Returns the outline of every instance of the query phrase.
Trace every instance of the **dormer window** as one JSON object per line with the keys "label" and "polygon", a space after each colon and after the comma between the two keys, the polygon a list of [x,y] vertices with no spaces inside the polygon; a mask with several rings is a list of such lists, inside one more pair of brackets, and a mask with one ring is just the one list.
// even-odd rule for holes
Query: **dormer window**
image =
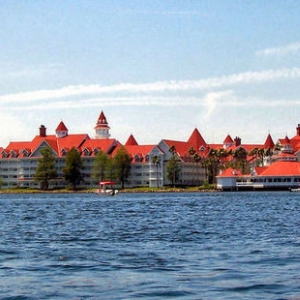
{"label": "dormer window", "polygon": [[2,150],[2,154],[1,152],[3,158],[7,158],[9,154],[7,152],[3,151]]}
{"label": "dormer window", "polygon": [[61,156],[66,156],[67,152],[66,149],[62,149],[61,154],[63,155]]}
{"label": "dormer window", "polygon": [[11,157],[16,158],[17,156],[17,154],[13,149],[10,154],[11,154]]}
{"label": "dormer window", "polygon": [[141,162],[141,157],[139,155],[135,155],[135,162]]}
{"label": "dormer window", "polygon": [[89,156],[90,152],[89,150],[85,148],[84,151],[84,156]]}

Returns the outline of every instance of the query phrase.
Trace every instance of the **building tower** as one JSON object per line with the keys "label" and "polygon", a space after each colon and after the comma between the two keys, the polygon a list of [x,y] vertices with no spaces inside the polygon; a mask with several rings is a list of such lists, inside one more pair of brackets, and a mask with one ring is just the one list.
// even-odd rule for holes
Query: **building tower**
{"label": "building tower", "polygon": [[95,138],[98,139],[108,139],[110,136],[109,132],[110,126],[109,128],[107,120],[103,112],[102,110],[101,112],[98,119],[95,127],[94,128],[96,132],[96,134]]}
{"label": "building tower", "polygon": [[55,131],[56,133],[56,137],[58,138],[62,138],[68,136],[68,130],[63,121],[61,121],[57,127]]}

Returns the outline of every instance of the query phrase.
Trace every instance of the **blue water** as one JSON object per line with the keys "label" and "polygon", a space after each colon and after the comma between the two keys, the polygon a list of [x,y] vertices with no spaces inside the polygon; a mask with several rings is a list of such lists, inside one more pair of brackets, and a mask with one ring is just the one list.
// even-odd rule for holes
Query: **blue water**
{"label": "blue water", "polygon": [[212,193],[120,194],[115,197],[104,197],[94,194],[82,194],[0,195],[0,299],[270,299],[300,299],[300,194],[285,192],[261,192],[249,193],[237,192],[235,193]]}

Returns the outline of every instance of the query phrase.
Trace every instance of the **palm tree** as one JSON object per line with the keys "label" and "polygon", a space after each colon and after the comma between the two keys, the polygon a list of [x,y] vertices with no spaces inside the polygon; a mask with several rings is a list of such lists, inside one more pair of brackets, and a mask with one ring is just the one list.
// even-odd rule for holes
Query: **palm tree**
{"label": "palm tree", "polygon": [[208,155],[208,182],[210,183],[214,183],[216,179],[217,178],[215,178],[218,172],[219,165],[219,161],[218,152],[216,149],[210,149]]}
{"label": "palm tree", "polygon": [[155,155],[156,156],[152,156],[151,160],[152,164],[154,164],[156,167],[156,176],[157,188],[159,187],[158,174],[158,167],[159,167],[161,162],[161,158],[159,156]]}
{"label": "palm tree", "polygon": [[167,178],[171,181],[174,188],[175,188],[175,182],[178,180],[179,176],[180,167],[178,163],[178,161],[176,157],[176,149],[174,145],[172,145],[171,147],[170,145],[169,151],[172,155],[168,162],[167,167]]}
{"label": "palm tree", "polygon": [[247,158],[248,154],[246,150],[242,147],[238,147],[233,153],[233,157],[235,161],[235,164],[234,164],[236,168],[241,170],[241,171],[244,175],[246,172],[247,162]]}
{"label": "palm tree", "polygon": [[199,164],[201,160],[201,156],[197,153],[196,152],[193,156],[193,160],[196,164],[196,169],[197,181],[199,184],[199,171],[198,173],[199,169],[198,171],[199,167]]}

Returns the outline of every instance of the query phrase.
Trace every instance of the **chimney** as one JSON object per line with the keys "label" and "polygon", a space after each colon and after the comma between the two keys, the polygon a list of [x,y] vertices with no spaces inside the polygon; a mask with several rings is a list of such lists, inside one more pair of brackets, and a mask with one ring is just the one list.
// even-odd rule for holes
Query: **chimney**
{"label": "chimney", "polygon": [[296,129],[297,136],[300,136],[300,125],[299,123]]}
{"label": "chimney", "polygon": [[40,137],[46,137],[46,127],[43,125],[41,125],[39,129],[40,133]]}
{"label": "chimney", "polygon": [[234,139],[235,145],[237,147],[241,145],[241,138],[237,137]]}

